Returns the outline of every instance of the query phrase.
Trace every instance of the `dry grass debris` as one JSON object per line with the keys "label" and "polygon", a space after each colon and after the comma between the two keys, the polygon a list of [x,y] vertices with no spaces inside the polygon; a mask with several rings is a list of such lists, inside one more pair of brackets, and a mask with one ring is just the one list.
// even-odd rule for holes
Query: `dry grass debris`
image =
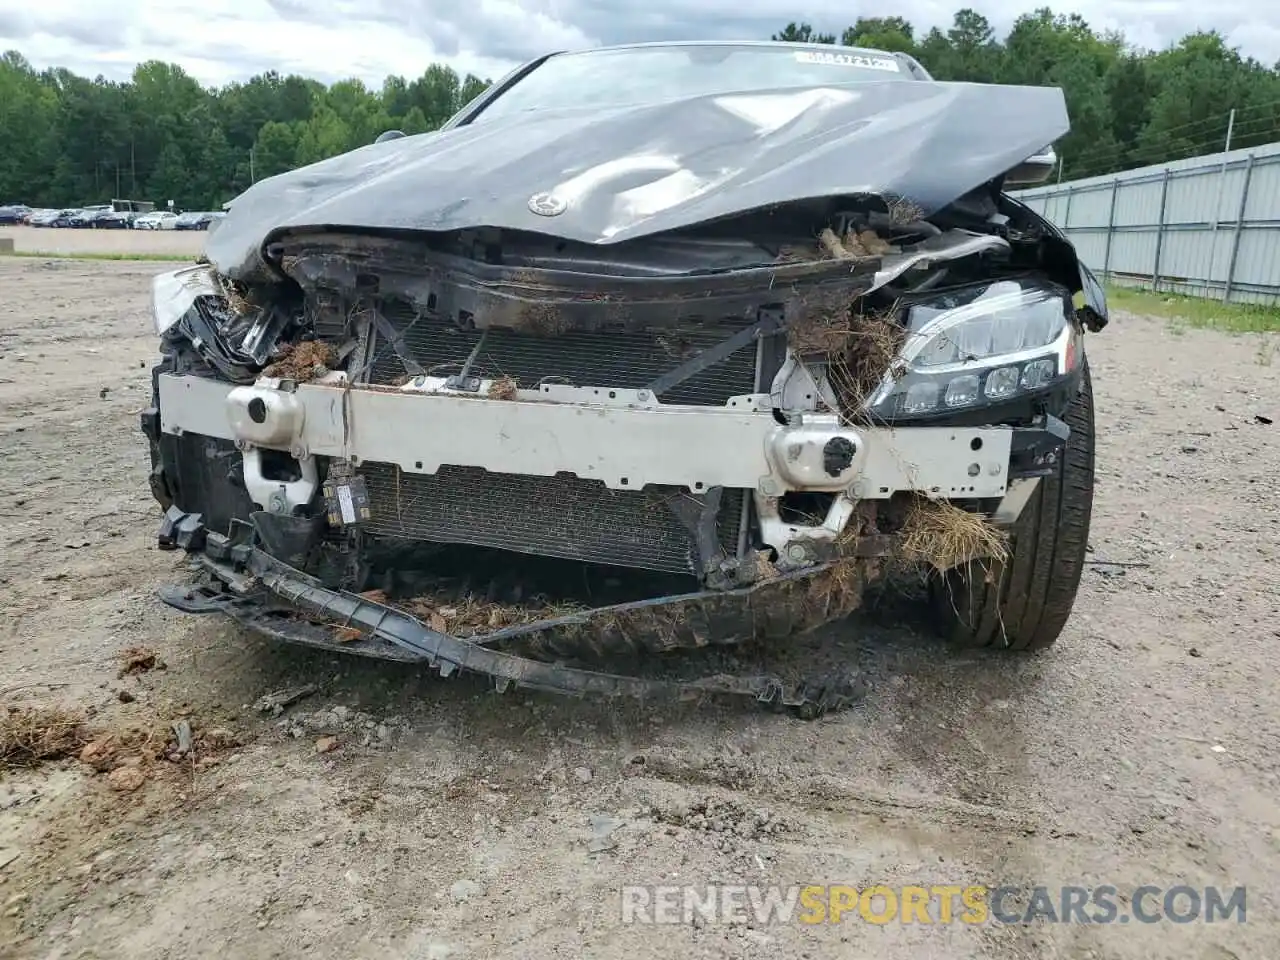
{"label": "dry grass debris", "polygon": [[518,396],[518,381],[512,377],[504,376],[492,382],[488,394],[488,399],[503,401],[515,401]]}
{"label": "dry grass debris", "polygon": [[225,299],[230,310],[238,316],[245,316],[255,309],[254,305],[249,301],[237,283],[228,280],[224,285]]}
{"label": "dry grass debris", "polygon": [[898,197],[887,200],[888,213],[891,221],[895,224],[912,223],[924,219],[924,211],[919,205],[905,198]]}
{"label": "dry grass debris", "polygon": [[404,601],[401,605],[406,611],[426,623],[435,631],[463,637],[478,633],[567,616],[585,609],[579,605],[570,603],[549,603],[513,604],[496,602],[474,597],[466,597],[460,601],[440,602],[430,598],[420,597]]}
{"label": "dry grass debris", "polygon": [[573,324],[560,305],[553,302],[535,301],[521,304],[517,312],[516,321],[516,328],[526,330],[531,333],[544,336],[560,336],[573,329]]}
{"label": "dry grass debris", "polygon": [[879,574],[879,560],[859,557],[857,551],[862,537],[877,533],[875,503],[865,502],[849,520],[841,533],[834,542],[835,558],[823,571],[813,576],[809,581],[806,600],[811,606],[821,612],[821,619],[832,619],[848,615],[861,606],[866,586]]}
{"label": "dry grass debris", "polygon": [[772,559],[769,551],[765,550],[756,551],[756,566],[755,581],[758,582],[774,579],[780,575],[780,571]]}
{"label": "dry grass debris", "polygon": [[809,579],[807,599],[823,620],[836,619],[852,613],[861,606],[870,568],[866,561],[852,557],[842,557],[833,562],[824,570]]}
{"label": "dry grass debris", "polygon": [[806,318],[789,331],[789,342],[792,350],[801,356],[821,355],[827,358],[829,380],[838,400],[840,412],[848,417],[859,411],[867,397],[876,390],[899,353],[906,336],[905,328],[887,316],[857,313],[851,308],[847,311],[827,312]]}
{"label": "dry grass debris", "polygon": [[321,377],[328,373],[337,360],[333,347],[320,341],[310,340],[292,344],[286,344],[282,351],[281,357],[263,370],[263,376],[291,380],[302,383]]}
{"label": "dry grass debris", "polygon": [[445,599],[423,595],[401,599],[391,599],[385,590],[375,589],[360,593],[361,597],[372,602],[400,609],[426,624],[433,630],[455,636],[464,637],[478,633],[568,616],[587,609],[579,604],[565,602],[554,603],[546,601],[523,604],[504,603],[473,596],[456,599]]}
{"label": "dry grass debris", "polygon": [[850,322],[845,349],[830,358],[828,373],[842,412],[848,417],[860,410],[867,398],[877,389],[899,353],[907,333],[903,326],[884,317],[874,316],[859,316]]}
{"label": "dry grass debris", "polygon": [[984,516],[964,510],[950,503],[917,496],[907,511],[899,538],[899,550],[902,559],[911,562],[924,562],[940,570],[950,569],[976,559],[988,559],[1002,564],[1008,557],[1007,534],[995,526]]}
{"label": "dry grass debris", "polygon": [[0,720],[0,770],[36,767],[43,763],[77,755],[92,737],[82,713],[59,707],[41,707],[21,709],[11,707]]}
{"label": "dry grass debris", "polygon": [[215,274],[215,282],[220,288],[229,310],[237,316],[245,316],[258,308],[248,299],[246,288],[235,280],[220,274]]}
{"label": "dry grass debris", "polygon": [[[193,763],[202,767],[218,764],[222,753],[240,747],[245,739],[227,728],[200,729],[191,720],[183,720],[162,728],[145,725],[108,731],[91,727],[85,712],[61,706],[24,707],[9,707],[0,717],[0,772],[21,768],[35,768],[45,763],[73,758],[97,773],[110,773],[123,767],[139,769],[147,774],[154,761]],[[142,781],[130,774],[121,776],[122,783],[111,783],[119,789],[133,791]]]}

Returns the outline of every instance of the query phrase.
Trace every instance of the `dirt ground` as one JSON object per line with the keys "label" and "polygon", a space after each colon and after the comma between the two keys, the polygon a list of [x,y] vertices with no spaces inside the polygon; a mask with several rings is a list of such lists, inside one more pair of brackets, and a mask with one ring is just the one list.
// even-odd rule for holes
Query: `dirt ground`
{"label": "dirt ground", "polygon": [[25,226],[0,226],[0,239],[13,238],[16,252],[23,253],[77,254],[139,256],[195,256],[202,249],[206,234],[202,231],[97,230],[92,229],[44,228]]}
{"label": "dirt ground", "polygon": [[[146,454],[138,426],[154,354],[146,296],[156,264],[39,260],[0,261],[0,705],[79,705],[103,731],[158,730],[185,716],[208,747],[199,762],[172,763],[137,748],[136,773],[102,775],[72,758],[0,778],[0,956],[15,957],[447,958],[862,957],[1253,958],[1276,955],[1280,880],[1280,493],[1280,427],[1255,419],[1280,415],[1276,369],[1256,338],[1171,328],[1166,322],[1124,314],[1090,343],[1101,431],[1093,556],[1071,624],[1056,649],[1039,656],[990,656],[946,650],[893,604],[830,630],[833,649],[865,671],[869,697],[855,709],[811,723],[730,705],[605,705],[518,693],[501,699],[476,679],[427,677],[416,669],[285,648],[161,605],[154,588],[185,576],[181,557],[154,548],[159,511],[146,490]],[[626,884],[971,884],[1247,887],[1247,923],[870,925],[853,914],[838,925],[706,923],[661,927],[622,924],[619,889]],[[273,717],[253,707],[264,693],[308,683],[319,690]],[[164,664],[120,676],[122,650],[147,646]]]}

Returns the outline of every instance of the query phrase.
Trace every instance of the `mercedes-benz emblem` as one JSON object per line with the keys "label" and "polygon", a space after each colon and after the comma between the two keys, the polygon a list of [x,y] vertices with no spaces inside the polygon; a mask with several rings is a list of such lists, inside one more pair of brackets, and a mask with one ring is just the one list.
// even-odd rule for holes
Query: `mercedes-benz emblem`
{"label": "mercedes-benz emblem", "polygon": [[549,192],[540,192],[530,197],[528,203],[529,209],[536,215],[547,217],[557,216],[565,212],[568,206],[567,201]]}

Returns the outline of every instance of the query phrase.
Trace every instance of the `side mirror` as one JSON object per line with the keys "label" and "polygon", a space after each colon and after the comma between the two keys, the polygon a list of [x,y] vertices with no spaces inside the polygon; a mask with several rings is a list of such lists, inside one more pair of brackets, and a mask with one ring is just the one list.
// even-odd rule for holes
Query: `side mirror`
{"label": "side mirror", "polygon": [[379,135],[374,142],[377,143],[381,143],[396,139],[402,138],[406,136],[406,134],[398,130],[388,130]]}
{"label": "side mirror", "polygon": [[1058,164],[1059,158],[1051,144],[1043,150],[1029,157],[1006,174],[1005,183],[1009,186],[1032,186],[1044,183],[1051,177]]}

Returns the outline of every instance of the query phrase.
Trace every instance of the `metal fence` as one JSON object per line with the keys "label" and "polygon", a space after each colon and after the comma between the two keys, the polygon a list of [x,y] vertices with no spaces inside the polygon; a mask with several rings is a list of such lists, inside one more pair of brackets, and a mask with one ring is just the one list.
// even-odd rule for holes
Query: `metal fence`
{"label": "metal fence", "polygon": [[1017,197],[1064,230],[1087,265],[1108,282],[1242,303],[1280,303],[1280,142],[1017,192]]}

